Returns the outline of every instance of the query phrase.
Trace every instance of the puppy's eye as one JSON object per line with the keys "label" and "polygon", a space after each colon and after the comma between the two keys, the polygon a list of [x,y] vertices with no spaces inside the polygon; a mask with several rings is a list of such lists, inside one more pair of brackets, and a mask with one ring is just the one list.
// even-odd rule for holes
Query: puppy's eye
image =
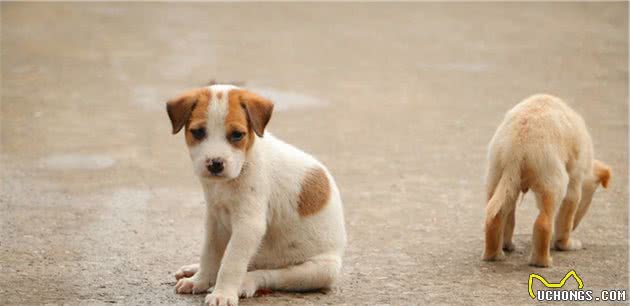
{"label": "puppy's eye", "polygon": [[196,129],[190,129],[191,133],[195,139],[200,140],[202,140],[206,135],[205,129],[203,128],[198,128]]}
{"label": "puppy's eye", "polygon": [[242,140],[245,135],[245,133],[239,131],[235,131],[231,133],[229,137],[230,142],[237,142],[241,140]]}

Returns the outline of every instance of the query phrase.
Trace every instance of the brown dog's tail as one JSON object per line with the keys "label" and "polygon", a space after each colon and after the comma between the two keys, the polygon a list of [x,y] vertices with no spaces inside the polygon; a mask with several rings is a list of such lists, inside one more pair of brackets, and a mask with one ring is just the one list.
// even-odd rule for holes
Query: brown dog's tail
{"label": "brown dog's tail", "polygon": [[519,167],[506,167],[503,172],[494,191],[492,196],[488,202],[486,208],[486,215],[487,219],[492,219],[507,205],[515,205],[520,191],[520,171]]}

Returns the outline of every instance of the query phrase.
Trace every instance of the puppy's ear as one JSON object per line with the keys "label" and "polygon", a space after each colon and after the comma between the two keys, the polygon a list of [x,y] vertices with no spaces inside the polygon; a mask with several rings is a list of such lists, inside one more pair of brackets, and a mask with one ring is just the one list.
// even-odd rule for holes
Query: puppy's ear
{"label": "puppy's ear", "polygon": [[593,170],[596,177],[601,184],[604,188],[608,188],[609,181],[611,176],[612,172],[610,167],[604,163],[598,160],[594,160],[593,163]]}
{"label": "puppy's ear", "polygon": [[169,100],[166,104],[166,109],[169,117],[172,124],[172,133],[174,134],[178,133],[187,122],[196,103],[199,97],[199,90],[195,90],[183,94],[173,99]]}
{"label": "puppy's ear", "polygon": [[265,128],[271,117],[274,107],[273,103],[269,100],[247,91],[242,91],[240,97],[241,106],[244,108],[247,114],[248,122],[258,137],[263,137]]}

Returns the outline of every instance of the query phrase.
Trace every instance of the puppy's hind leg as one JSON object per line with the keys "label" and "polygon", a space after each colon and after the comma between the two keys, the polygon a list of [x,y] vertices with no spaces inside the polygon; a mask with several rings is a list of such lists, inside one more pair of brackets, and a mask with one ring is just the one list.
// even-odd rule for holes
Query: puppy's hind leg
{"label": "puppy's hind leg", "polygon": [[555,208],[560,202],[567,189],[568,177],[567,173],[563,173],[549,178],[546,185],[534,191],[536,195],[537,203],[540,212],[535,222],[533,230],[533,241],[532,252],[530,261],[530,265],[540,267],[549,267],[552,263],[552,259],[550,252],[553,229],[553,221]]}
{"label": "puppy's hind leg", "polygon": [[486,261],[504,260],[504,254],[502,249],[502,245],[503,229],[505,226],[505,218],[501,211],[491,218],[487,218],[485,226],[485,248],[484,253],[482,258]]}
{"label": "puppy's hind leg", "polygon": [[[501,259],[503,256],[502,250],[497,250],[500,238],[501,237],[497,237],[499,233],[499,227],[495,223],[501,224],[502,220],[491,220],[487,216],[485,226],[485,248],[483,256],[483,260],[488,260],[488,261]],[[491,200],[499,183],[503,171],[497,166],[495,157],[490,161],[486,176],[486,185],[487,203]]]}
{"label": "puppy's hind leg", "polygon": [[582,181],[581,177],[576,177],[570,179],[565,197],[559,210],[555,221],[554,240],[554,248],[561,251],[578,250],[582,248],[582,243],[578,240],[570,238],[570,235],[574,227],[574,220],[578,204],[580,202],[581,194]]}
{"label": "puppy's hind leg", "polygon": [[516,207],[515,207],[508,213],[503,232],[503,247],[502,247],[504,251],[510,252],[514,251],[515,248],[512,239],[515,226],[515,215]]}
{"label": "puppy's hind leg", "polygon": [[512,210],[508,213],[507,218],[505,224],[503,235],[503,250],[508,252],[512,252],[515,248],[513,242],[513,235],[515,227],[515,214],[517,206],[524,201],[525,193],[526,195],[527,190],[523,190],[520,197],[520,201],[517,201],[515,205]]}
{"label": "puppy's hind leg", "polygon": [[[519,192],[517,187],[518,183],[518,168],[512,167],[504,170],[494,190],[488,193],[488,201],[486,209],[485,234],[485,247],[482,259],[486,261],[493,261],[504,259],[503,246],[504,231],[506,227],[506,217],[514,211]],[[489,181],[489,191],[494,181]]]}
{"label": "puppy's hind leg", "polygon": [[309,291],[326,288],[329,288],[340,272],[341,266],[341,258],[336,254],[322,254],[309,259],[304,263],[280,269],[258,270],[247,272],[242,285],[240,295],[242,297],[252,297],[259,290],[264,289],[290,291]]}

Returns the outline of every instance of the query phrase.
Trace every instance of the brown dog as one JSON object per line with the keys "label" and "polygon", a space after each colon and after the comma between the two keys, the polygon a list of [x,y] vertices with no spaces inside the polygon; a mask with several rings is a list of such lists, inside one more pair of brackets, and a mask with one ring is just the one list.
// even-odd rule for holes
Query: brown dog
{"label": "brown dog", "polygon": [[[553,244],[557,250],[576,250],[582,247],[581,242],[570,238],[570,234],[577,226],[587,211],[595,191],[600,184],[606,188],[611,175],[610,167],[599,161],[593,159],[593,148],[592,141],[582,117],[557,97],[546,95],[535,95],[524,100],[507,113],[489,145],[489,166],[487,176],[487,193],[488,201],[486,211],[484,260],[490,261],[503,259],[504,255],[503,250],[509,251],[513,250],[512,236],[514,228],[516,200],[521,192],[526,193],[530,188],[535,193],[537,204],[540,212],[535,222],[533,232],[533,245],[530,264],[534,266],[546,267],[552,264],[550,253],[553,232]],[[555,215],[555,229],[553,220]]]}

